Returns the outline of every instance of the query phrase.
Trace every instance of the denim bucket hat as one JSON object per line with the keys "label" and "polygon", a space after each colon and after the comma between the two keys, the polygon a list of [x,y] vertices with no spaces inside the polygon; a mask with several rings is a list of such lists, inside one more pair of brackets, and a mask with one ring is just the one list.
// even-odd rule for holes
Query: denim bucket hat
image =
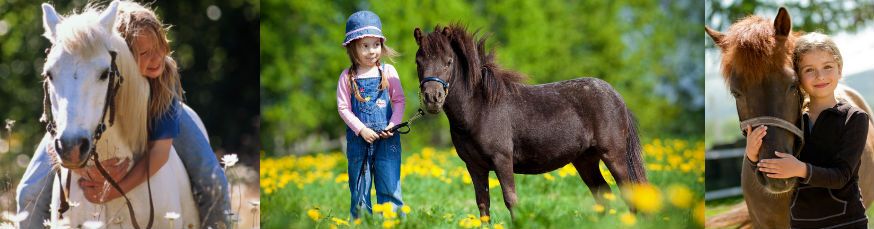
{"label": "denim bucket hat", "polygon": [[342,44],[345,47],[349,43],[354,40],[365,37],[374,37],[382,39],[383,43],[386,40],[382,33],[382,25],[378,16],[374,13],[370,11],[358,11],[350,16],[346,24],[345,34],[345,38]]}

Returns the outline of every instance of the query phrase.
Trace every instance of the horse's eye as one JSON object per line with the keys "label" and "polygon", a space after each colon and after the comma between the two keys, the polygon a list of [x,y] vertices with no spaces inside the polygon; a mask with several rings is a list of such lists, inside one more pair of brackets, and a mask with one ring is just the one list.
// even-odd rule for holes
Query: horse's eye
{"label": "horse's eye", "polygon": [[104,70],[100,76],[100,78],[98,79],[102,80],[106,80],[109,76],[109,72],[108,70]]}
{"label": "horse's eye", "polygon": [[730,92],[732,96],[736,98],[740,97],[740,93],[736,92],[738,91],[732,90],[730,91],[732,92]]}
{"label": "horse's eye", "polygon": [[53,78],[51,72],[45,72],[44,74],[43,72],[43,76],[45,79],[52,80]]}

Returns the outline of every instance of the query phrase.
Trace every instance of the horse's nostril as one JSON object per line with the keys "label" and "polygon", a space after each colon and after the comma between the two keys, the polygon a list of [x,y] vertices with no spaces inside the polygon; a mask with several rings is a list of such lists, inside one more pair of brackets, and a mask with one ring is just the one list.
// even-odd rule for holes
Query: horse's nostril
{"label": "horse's nostril", "polygon": [[87,138],[83,138],[78,142],[80,143],[79,145],[80,155],[87,155],[87,153],[90,149],[90,142]]}

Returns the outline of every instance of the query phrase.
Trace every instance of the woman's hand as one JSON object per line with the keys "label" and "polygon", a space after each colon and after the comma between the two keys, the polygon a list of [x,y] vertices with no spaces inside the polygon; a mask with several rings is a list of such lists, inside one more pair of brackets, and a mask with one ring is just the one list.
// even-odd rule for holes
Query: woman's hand
{"label": "woman's hand", "polygon": [[[85,197],[88,201],[96,204],[100,204],[119,197],[121,195],[110,187],[106,180],[95,166],[89,168],[73,170],[82,177],[77,182],[82,189]],[[118,158],[112,158],[101,162],[109,175],[115,182],[120,183],[127,174],[130,159],[126,159],[120,163]]]}
{"label": "woman's hand", "polygon": [[392,132],[387,131],[393,127],[395,126],[393,125],[387,125],[384,131],[380,131],[378,134],[380,138],[385,139],[392,137],[395,134]]}
{"label": "woman's hand", "polygon": [[[117,182],[124,178],[128,171],[128,167],[130,163],[130,159],[126,159],[119,164],[119,158],[112,158],[101,162],[107,173]],[[99,171],[96,166],[90,166],[90,167],[78,169],[74,169],[73,171],[86,180],[101,183],[106,180],[103,176]]]}
{"label": "woman's hand", "polygon": [[360,131],[360,135],[366,142],[371,143],[372,143],[380,137],[379,135],[369,128],[365,128]]}
{"label": "woman's hand", "polygon": [[759,171],[765,172],[767,177],[774,178],[790,178],[794,177],[807,178],[807,164],[800,161],[792,155],[774,151],[778,159],[764,159],[758,162]]}
{"label": "woman's hand", "polygon": [[758,153],[763,141],[762,140],[766,134],[767,126],[761,125],[757,127],[753,130],[751,126],[748,125],[746,129],[747,137],[747,142],[746,146],[745,153],[749,160],[755,163],[759,161]]}

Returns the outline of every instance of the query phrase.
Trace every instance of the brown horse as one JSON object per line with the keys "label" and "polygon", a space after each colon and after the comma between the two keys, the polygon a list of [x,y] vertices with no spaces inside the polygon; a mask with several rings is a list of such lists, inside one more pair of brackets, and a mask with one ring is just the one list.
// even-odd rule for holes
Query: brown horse
{"label": "brown horse", "polygon": [[[759,16],[750,16],[742,19],[732,25],[725,34],[706,27],[706,31],[722,52],[722,74],[736,102],[739,119],[744,123],[762,120],[758,122],[775,128],[770,128],[758,153],[760,159],[775,158],[774,151],[789,152],[797,155],[804,141],[803,136],[798,135],[804,99],[791,59],[796,34],[792,33],[791,19],[785,8],[781,8],[773,22]],[[789,207],[796,179],[782,179],[768,178],[762,173],[753,169],[748,160],[744,160],[741,180],[746,206],[739,206],[729,213],[709,219],[707,226],[724,226],[735,223],[748,224],[756,228],[789,228]],[[874,195],[874,157],[874,134],[869,124],[869,133],[859,172],[865,206],[869,206]],[[859,94],[844,86],[837,88],[837,96],[845,98],[853,105],[872,113]]]}
{"label": "brown horse", "polygon": [[603,194],[612,192],[597,166],[602,159],[619,185],[647,182],[641,156],[641,148],[633,116],[618,93],[605,81],[593,78],[582,78],[540,85],[528,85],[521,83],[524,78],[521,74],[500,68],[494,61],[494,50],[485,50],[485,38],[477,39],[462,26],[453,25],[446,27],[437,26],[434,33],[425,34],[417,27],[413,33],[419,48],[416,54],[417,69],[425,110],[433,114],[443,110],[448,118],[453,143],[459,156],[465,163],[472,180],[481,217],[489,215],[488,172],[494,170],[500,183],[505,203],[512,216],[517,199],[513,174],[538,174],[548,172],[572,162],[598,203],[603,203]]}

